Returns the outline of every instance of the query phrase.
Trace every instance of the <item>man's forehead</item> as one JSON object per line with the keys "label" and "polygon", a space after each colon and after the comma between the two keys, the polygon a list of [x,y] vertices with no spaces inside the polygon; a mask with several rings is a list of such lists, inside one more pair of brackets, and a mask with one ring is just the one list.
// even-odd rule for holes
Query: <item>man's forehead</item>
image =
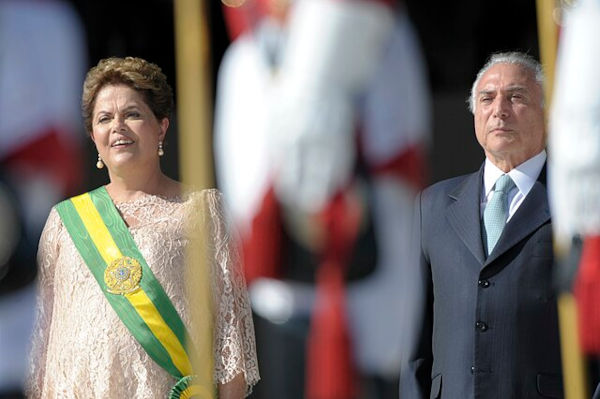
{"label": "man's forehead", "polygon": [[503,63],[499,63],[489,68],[483,75],[478,85],[478,91],[499,88],[505,89],[514,88],[530,89],[532,85],[536,85],[535,77],[532,72],[523,66],[517,64]]}

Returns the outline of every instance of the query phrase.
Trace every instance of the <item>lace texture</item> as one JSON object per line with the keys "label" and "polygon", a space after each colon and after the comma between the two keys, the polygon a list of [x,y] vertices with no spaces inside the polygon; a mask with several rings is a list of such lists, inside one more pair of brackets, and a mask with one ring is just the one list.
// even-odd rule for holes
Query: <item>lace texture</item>
{"label": "lace texture", "polygon": [[[39,274],[38,305],[33,339],[27,393],[30,398],[165,398],[175,381],[171,376],[153,361],[120,321],[76,249],[57,212],[52,209],[41,237],[38,254]],[[190,328],[189,304],[185,295],[184,262],[186,246],[189,242],[188,229],[190,220],[197,228],[201,222],[207,227],[214,310],[214,379],[216,383],[227,383],[242,372],[249,392],[259,378],[252,317],[240,263],[226,225],[220,194],[217,190],[205,190],[180,197],[170,198],[148,195],[130,202],[116,203],[117,207],[128,224],[131,233],[147,263],[171,300],[186,326]]]}

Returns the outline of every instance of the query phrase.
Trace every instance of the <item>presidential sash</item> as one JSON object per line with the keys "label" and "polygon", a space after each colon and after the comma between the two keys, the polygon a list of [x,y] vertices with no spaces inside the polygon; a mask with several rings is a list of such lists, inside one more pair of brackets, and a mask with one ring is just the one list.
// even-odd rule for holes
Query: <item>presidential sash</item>
{"label": "presidential sash", "polygon": [[175,378],[177,382],[170,393],[169,398],[213,398],[214,387],[205,387],[192,383],[192,367],[187,350],[187,331],[174,306],[153,274],[139,250],[125,223],[104,187],[66,200],[58,204],[56,208],[77,249],[98,283],[110,304],[133,336],[153,360]]}

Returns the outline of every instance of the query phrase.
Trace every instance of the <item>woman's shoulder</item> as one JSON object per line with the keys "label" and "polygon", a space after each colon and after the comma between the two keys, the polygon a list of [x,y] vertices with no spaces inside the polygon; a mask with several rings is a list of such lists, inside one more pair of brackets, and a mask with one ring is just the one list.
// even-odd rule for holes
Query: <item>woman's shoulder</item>
{"label": "woman's shoulder", "polygon": [[63,199],[59,201],[59,202],[52,206],[49,213],[46,224],[58,222],[62,223],[61,213],[64,212],[65,206],[68,202],[75,198],[91,192],[91,191],[79,193]]}
{"label": "woman's shoulder", "polygon": [[190,191],[187,196],[187,210],[192,213],[193,220],[199,220],[193,216],[201,216],[201,220],[205,222],[216,223],[218,224],[225,219],[225,207],[223,203],[223,194],[218,189],[210,188],[209,189],[195,190]]}
{"label": "woman's shoulder", "polygon": [[58,203],[50,209],[46,222],[46,226],[57,226],[62,224],[62,222],[59,213],[57,210]]}
{"label": "woman's shoulder", "polygon": [[223,195],[218,189],[214,188],[209,188],[207,189],[195,190],[191,190],[187,192],[184,196],[195,206],[208,207],[209,209],[218,208],[222,208]]}
{"label": "woman's shoulder", "polygon": [[45,224],[40,237],[39,244],[40,249],[47,247],[55,249],[59,242],[64,239],[64,232],[65,230],[63,222],[57,209],[56,209],[58,204],[51,208]]}
{"label": "woman's shoulder", "polygon": [[84,192],[80,192],[69,197],[63,199],[57,203],[50,209],[48,217],[46,223],[45,229],[56,228],[60,230],[64,227],[62,216],[66,211],[67,207],[65,205],[69,203],[73,199],[103,188],[103,185],[97,188],[89,191]]}
{"label": "woman's shoulder", "polygon": [[214,188],[208,188],[206,189],[189,189],[186,191],[188,196],[197,200],[202,200],[206,201],[214,199],[221,200],[222,194],[218,189]]}

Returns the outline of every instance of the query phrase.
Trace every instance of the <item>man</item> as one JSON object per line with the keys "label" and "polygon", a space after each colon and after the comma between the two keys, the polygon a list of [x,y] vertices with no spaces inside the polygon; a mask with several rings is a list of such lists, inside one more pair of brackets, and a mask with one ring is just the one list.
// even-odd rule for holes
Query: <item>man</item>
{"label": "man", "polygon": [[416,216],[419,260],[405,271],[402,306],[405,325],[400,383],[400,398],[405,399],[424,398],[563,398],[557,312],[551,277],[553,259],[552,246],[552,229],[545,182],[545,127],[543,109],[543,75],[539,63],[526,54],[512,52],[494,54],[478,74],[471,92],[470,107],[473,114],[476,136],[485,153],[486,160],[478,172],[440,182],[423,191],[417,201]]}

